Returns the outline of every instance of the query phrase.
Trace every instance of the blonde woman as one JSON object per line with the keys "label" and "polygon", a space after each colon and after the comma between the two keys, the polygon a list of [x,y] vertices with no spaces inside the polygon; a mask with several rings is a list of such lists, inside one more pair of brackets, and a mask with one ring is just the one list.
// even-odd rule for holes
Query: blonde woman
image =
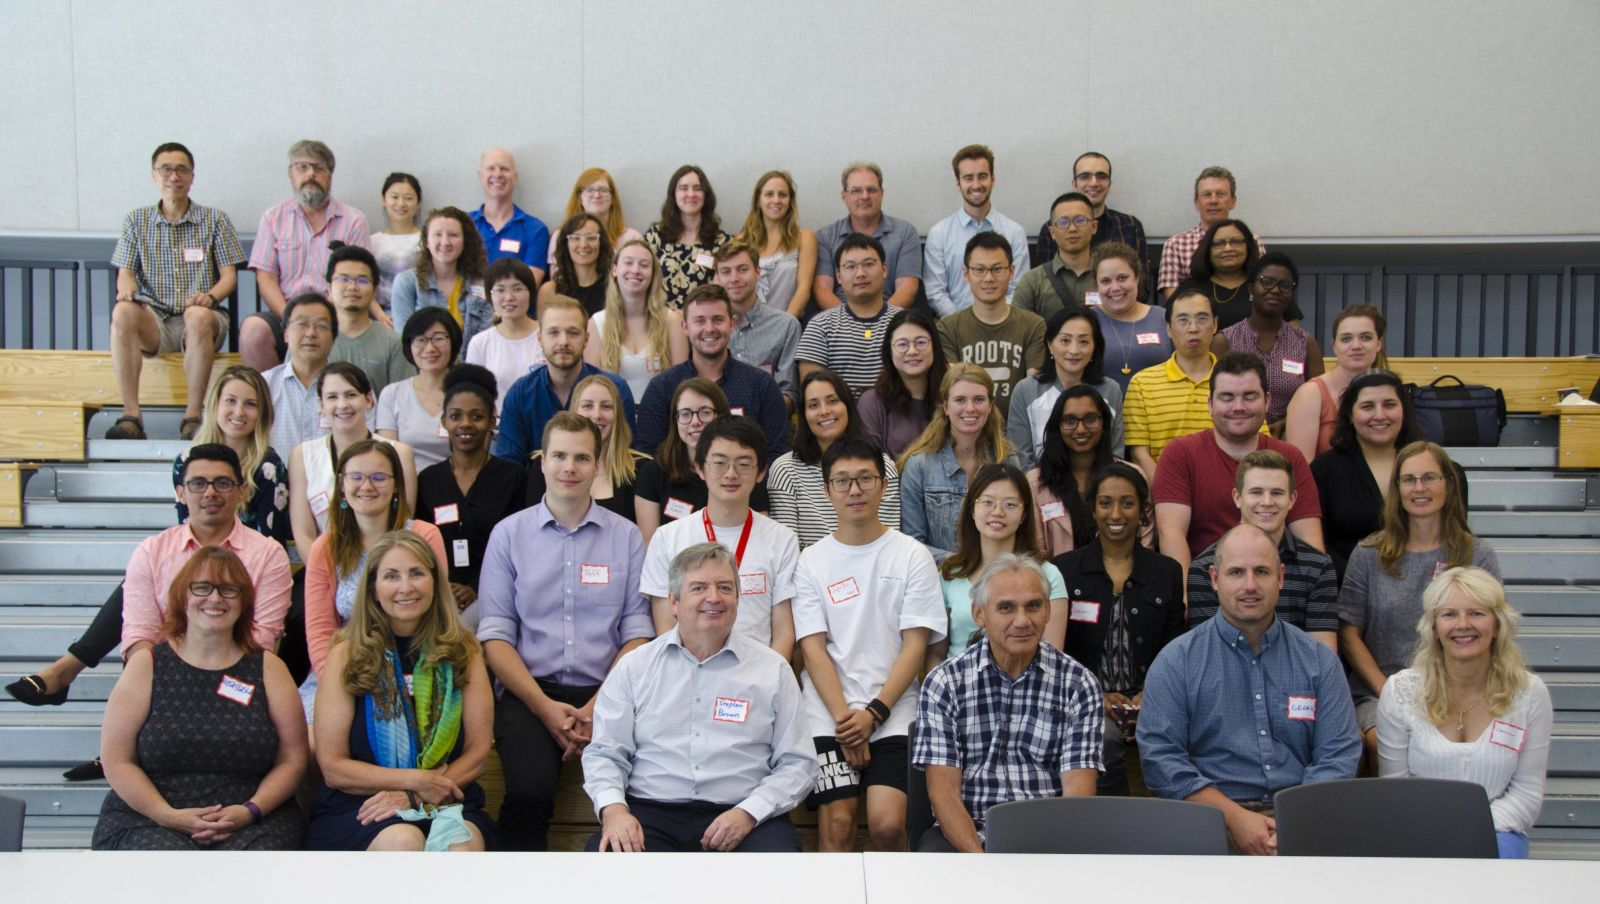
{"label": "blonde woman", "polygon": [[795,183],[787,171],[774,170],[766,173],[758,180],[753,194],[750,213],[735,240],[748,243],[759,251],[759,301],[798,318],[802,317],[810,300],[812,284],[817,262],[817,244],[814,231],[799,226]]}
{"label": "blonde woman", "polygon": [[1021,466],[1005,437],[1002,418],[994,408],[992,379],[982,367],[964,362],[950,365],[940,386],[939,403],[927,428],[905,451],[899,463],[901,486],[901,529],[927,546],[938,562],[956,547],[960,511],[971,478],[981,466],[1000,462]]}
{"label": "blonde woman", "polygon": [[1413,777],[1471,781],[1485,787],[1502,859],[1525,859],[1528,855],[1527,833],[1542,807],[1553,717],[1551,696],[1542,680],[1527,669],[1515,638],[1518,613],[1508,606],[1501,583],[1490,573],[1477,567],[1453,567],[1434,578],[1423,593],[1416,650],[1410,667],[1394,675],[1384,686],[1377,709],[1380,774],[1386,777]]}
{"label": "blonde woman", "polygon": [[[574,185],[566,207],[564,218],[570,218],[581,213],[588,213],[600,218],[604,223],[606,234],[614,248],[629,240],[642,240],[643,236],[635,229],[626,226],[620,196],[613,179],[607,170],[592,166],[581,173]],[[552,234],[549,257],[552,277],[558,269],[556,253],[562,230],[558,229]]]}
{"label": "blonde woman", "polygon": [[650,380],[667,367],[688,360],[688,344],[680,313],[668,308],[666,294],[656,256],[644,241],[635,240],[624,243],[616,252],[606,295],[605,309],[592,316],[584,356],[587,363],[624,377],[635,399],[642,399]]}

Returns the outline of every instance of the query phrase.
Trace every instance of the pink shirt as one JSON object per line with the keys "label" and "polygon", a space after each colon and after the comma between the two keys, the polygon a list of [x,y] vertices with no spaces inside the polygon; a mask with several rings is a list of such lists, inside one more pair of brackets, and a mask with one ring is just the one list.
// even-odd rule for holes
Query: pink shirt
{"label": "pink shirt", "polygon": [[297,200],[292,198],[266,210],[261,217],[251,251],[249,266],[253,270],[270,273],[277,278],[286,301],[306,292],[326,293],[328,288],[325,277],[330,243],[336,240],[370,249],[370,235],[366,218],[360,210],[333,199],[328,200],[326,221],[320,231],[313,230]]}
{"label": "pink shirt", "polygon": [[[124,584],[122,644],[124,650],[139,641],[154,643],[159,639],[170,584],[192,553],[202,546],[186,523],[172,527],[141,542],[129,560]],[[254,585],[255,597],[253,636],[259,645],[272,650],[282,632],[290,602],[291,576],[288,558],[282,546],[240,522],[236,515],[232,531],[220,545],[235,553],[240,558]]]}

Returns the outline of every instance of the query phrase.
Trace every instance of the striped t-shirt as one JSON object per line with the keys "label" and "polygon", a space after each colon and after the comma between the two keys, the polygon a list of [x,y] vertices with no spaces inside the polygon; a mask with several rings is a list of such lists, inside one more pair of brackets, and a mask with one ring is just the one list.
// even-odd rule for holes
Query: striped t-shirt
{"label": "striped t-shirt", "polygon": [[1210,372],[1216,365],[1216,356],[1208,354],[1210,363],[1206,377],[1196,381],[1189,378],[1177,364],[1175,354],[1164,363],[1146,368],[1134,374],[1129,382],[1123,408],[1126,447],[1148,446],[1152,458],[1158,460],[1164,447],[1176,437],[1213,428],[1209,408]]}
{"label": "striped t-shirt", "polygon": [[887,335],[888,325],[899,309],[885,302],[877,315],[871,318],[859,318],[845,303],[816,315],[806,326],[795,353],[797,361],[808,362],[828,368],[841,376],[857,397],[873,386],[882,367],[882,347]]}

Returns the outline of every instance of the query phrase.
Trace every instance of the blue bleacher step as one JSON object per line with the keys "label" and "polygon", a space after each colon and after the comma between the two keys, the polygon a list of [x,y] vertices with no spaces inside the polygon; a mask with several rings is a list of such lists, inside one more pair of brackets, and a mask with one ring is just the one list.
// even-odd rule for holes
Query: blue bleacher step
{"label": "blue bleacher step", "polygon": [[1558,449],[1553,446],[1449,447],[1446,451],[1455,463],[1467,470],[1482,469],[1522,469],[1526,470],[1555,469],[1558,463]]}
{"label": "blue bleacher step", "polygon": [[1600,511],[1555,512],[1501,511],[1471,510],[1469,514],[1469,524],[1474,534],[1492,540],[1497,537],[1579,537],[1590,538],[1600,535]]}
{"label": "blue bleacher step", "polygon": [[176,524],[174,506],[169,502],[101,502],[90,504],[71,502],[39,501],[25,503],[23,517],[24,525],[29,528],[76,528],[89,529],[105,527],[159,531]]}
{"label": "blue bleacher step", "polygon": [[93,576],[78,574],[44,574],[9,573],[0,575],[0,607],[99,607],[122,580],[122,574]]}
{"label": "blue bleacher step", "polygon": [[1491,477],[1477,476],[1469,478],[1468,503],[1471,510],[1562,511],[1582,511],[1586,505],[1587,480],[1582,477],[1560,477],[1526,476],[1509,473]]}
{"label": "blue bleacher step", "polygon": [[9,766],[51,767],[62,770],[98,756],[102,712],[64,711],[49,706],[22,713],[0,713],[0,765]]}
{"label": "blue bleacher step", "polygon": [[102,530],[22,530],[0,532],[0,573],[122,575],[136,546],[154,531]]}

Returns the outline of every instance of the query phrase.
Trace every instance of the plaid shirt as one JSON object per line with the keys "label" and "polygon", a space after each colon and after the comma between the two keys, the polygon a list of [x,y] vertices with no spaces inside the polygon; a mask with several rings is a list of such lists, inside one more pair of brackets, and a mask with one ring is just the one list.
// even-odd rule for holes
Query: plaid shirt
{"label": "plaid shirt", "polygon": [[[1145,275],[1152,272],[1148,252],[1147,235],[1141,221],[1133,215],[1106,207],[1102,215],[1095,218],[1098,225],[1091,242],[1091,248],[1110,242],[1120,242],[1132,248],[1138,255]],[[1046,222],[1041,227],[1036,240],[1034,266],[1047,262],[1056,256],[1058,249],[1050,231],[1050,223]],[[1150,280],[1146,277],[1141,284],[1141,297],[1148,298]]]}
{"label": "plaid shirt", "polygon": [[[147,300],[158,315],[170,317],[181,314],[188,298],[198,292],[209,290],[218,280],[220,267],[241,265],[247,260],[227,213],[191,202],[183,215],[175,222],[169,222],[162,214],[159,204],[139,208],[127,214],[111,262],[114,267],[131,269],[137,282],[139,295]],[[217,300],[219,308],[225,306],[226,298]]]}
{"label": "plaid shirt", "polygon": [[[1163,247],[1158,278],[1156,284],[1158,289],[1174,288],[1186,281],[1190,276],[1193,258],[1205,235],[1207,228],[1203,223],[1169,238]],[[1265,243],[1257,236],[1258,254],[1265,254],[1267,249]]]}
{"label": "plaid shirt", "polygon": [[990,806],[1015,800],[1060,796],[1063,772],[1082,768],[1103,769],[1104,701],[1097,678],[1080,664],[1048,644],[1041,645],[1035,659],[1014,682],[996,665],[987,642],[974,643],[959,655],[929,672],[921,693],[913,759],[917,766],[950,766],[962,769],[962,800],[981,832]]}

